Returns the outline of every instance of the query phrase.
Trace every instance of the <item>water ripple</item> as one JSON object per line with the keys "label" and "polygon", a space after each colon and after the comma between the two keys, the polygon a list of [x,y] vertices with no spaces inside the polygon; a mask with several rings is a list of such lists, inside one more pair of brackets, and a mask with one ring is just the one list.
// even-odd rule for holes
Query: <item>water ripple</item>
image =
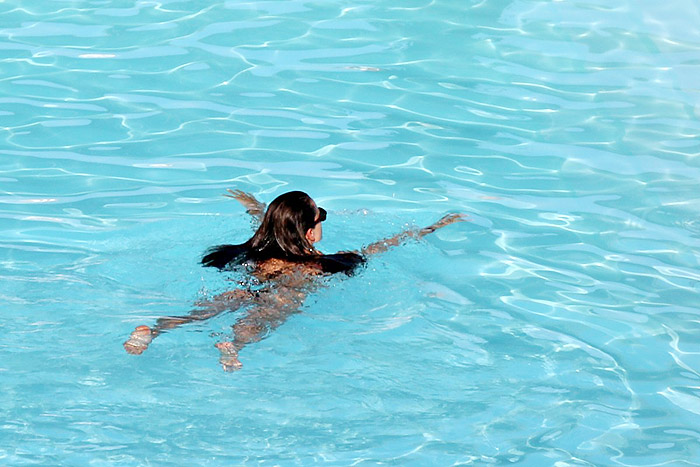
{"label": "water ripple", "polygon": [[[700,371],[697,310],[700,297],[698,200],[700,115],[697,90],[698,9],[687,0],[610,4],[600,0],[573,2],[437,2],[429,0],[314,4],[298,0],[196,4],[175,0],[114,3],[20,2],[0,1],[3,76],[0,80],[0,184],[0,295],[7,308],[0,318],[3,385],[0,457],[8,463],[142,463],[157,450],[165,463],[184,455],[194,463],[405,463],[409,464],[516,463],[543,465],[673,464],[699,458],[697,424]],[[286,189],[305,189],[330,212],[323,248],[352,249],[410,226],[424,226],[449,212],[469,212],[471,220],[371,260],[357,277],[335,283],[269,338],[247,349],[245,370],[232,379],[218,374],[210,333],[228,333],[229,318],[167,334],[143,359],[124,359],[120,343],[133,325],[184,310],[197,298],[231,282],[196,265],[205,246],[249,235],[241,208],[219,195],[231,186],[249,191],[268,202]],[[212,414],[202,401],[215,399],[223,415]]]}

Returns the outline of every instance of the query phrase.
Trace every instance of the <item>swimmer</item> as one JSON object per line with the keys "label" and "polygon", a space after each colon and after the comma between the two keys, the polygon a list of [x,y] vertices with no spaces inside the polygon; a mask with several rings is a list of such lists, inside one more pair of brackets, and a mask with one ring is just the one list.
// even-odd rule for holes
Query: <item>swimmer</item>
{"label": "swimmer", "polygon": [[358,251],[323,254],[315,246],[323,237],[322,223],[327,219],[327,212],[316,204],[305,192],[293,191],[280,195],[267,207],[252,195],[238,190],[228,190],[227,196],[240,202],[257,225],[257,230],[249,240],[241,244],[216,246],[209,249],[201,261],[204,266],[226,269],[244,268],[260,285],[254,288],[233,290],[217,296],[210,301],[198,302],[196,308],[185,316],[160,317],[154,326],[138,326],[123,345],[128,353],[136,355],[143,353],[157,336],[166,331],[187,323],[205,320],[228,311],[244,310],[248,312],[232,326],[233,338],[216,344],[220,354],[220,363],[225,371],[234,371],[240,369],[239,351],[246,345],[260,340],[284,322],[291,314],[298,313],[307,296],[318,284],[314,277],[338,273],[353,274],[358,267],[365,263],[368,256],[383,252],[409,238],[419,239],[445,226],[467,220],[463,214],[450,214],[424,229],[407,230],[391,237],[371,244]]}

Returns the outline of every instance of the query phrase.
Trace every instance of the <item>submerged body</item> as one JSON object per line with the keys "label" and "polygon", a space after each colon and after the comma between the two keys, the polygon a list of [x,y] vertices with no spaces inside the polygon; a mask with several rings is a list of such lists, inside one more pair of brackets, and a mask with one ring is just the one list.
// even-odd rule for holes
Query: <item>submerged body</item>
{"label": "submerged body", "polygon": [[137,355],[141,354],[158,334],[190,322],[206,320],[223,312],[245,310],[246,314],[232,326],[232,338],[215,344],[220,352],[220,362],[225,371],[238,370],[241,366],[238,354],[245,345],[258,341],[280,325],[292,314],[299,312],[308,294],[314,291],[319,283],[317,277],[342,272],[351,276],[366,260],[367,256],[382,252],[408,238],[419,238],[449,224],[465,220],[463,215],[448,215],[429,227],[418,230],[409,230],[367,246],[358,251],[324,255],[313,246],[323,238],[321,223],[326,220],[326,211],[319,207],[303,192],[292,192],[282,195],[273,201],[266,212],[265,205],[246,192],[228,190],[231,195],[226,195],[239,201],[260,225],[252,238],[241,245],[220,245],[209,250],[202,260],[203,265],[226,269],[244,267],[260,286],[253,289],[238,289],[218,295],[212,300],[197,303],[197,307],[184,316],[158,318],[154,327],[138,326],[124,344],[126,352]]}

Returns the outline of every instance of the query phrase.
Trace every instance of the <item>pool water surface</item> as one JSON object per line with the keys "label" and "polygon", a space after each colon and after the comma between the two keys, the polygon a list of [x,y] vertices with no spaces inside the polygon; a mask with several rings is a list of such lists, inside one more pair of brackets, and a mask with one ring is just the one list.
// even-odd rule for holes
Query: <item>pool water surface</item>
{"label": "pool water surface", "polygon": [[[700,196],[700,87],[700,6],[690,1],[457,1],[141,1],[27,2],[0,1],[0,277],[0,464],[9,465],[616,465],[700,465]],[[429,225],[447,213],[468,213],[469,219],[375,257],[353,277],[329,277],[282,326],[241,352],[242,370],[222,372],[215,345],[244,313],[234,311],[160,335],[142,356],[129,356],[121,345],[135,326],[187,312],[198,301],[237,287],[236,275],[200,267],[201,255],[212,244],[244,242],[252,233],[251,221],[236,202],[222,196],[228,188],[246,190],[267,203],[286,190],[304,190],[328,211],[321,251],[352,250],[405,229]]]}

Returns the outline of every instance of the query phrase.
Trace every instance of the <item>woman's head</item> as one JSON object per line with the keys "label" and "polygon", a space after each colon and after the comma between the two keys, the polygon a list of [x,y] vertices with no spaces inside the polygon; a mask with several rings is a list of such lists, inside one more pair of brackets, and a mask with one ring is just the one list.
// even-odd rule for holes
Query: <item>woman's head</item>
{"label": "woman's head", "polygon": [[315,203],[307,194],[300,191],[292,191],[281,195],[271,202],[263,218],[260,226],[254,235],[249,241],[250,253],[255,257],[289,257],[309,255],[314,252],[313,244],[322,239],[322,230],[321,223],[325,218],[325,210],[317,207]]}

